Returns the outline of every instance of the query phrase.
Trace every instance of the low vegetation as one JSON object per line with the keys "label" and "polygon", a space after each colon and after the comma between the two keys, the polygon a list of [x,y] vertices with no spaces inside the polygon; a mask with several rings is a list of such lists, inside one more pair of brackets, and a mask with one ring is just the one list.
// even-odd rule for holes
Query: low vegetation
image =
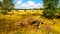
{"label": "low vegetation", "polygon": [[[42,16],[40,16],[44,14],[43,13],[42,14],[43,10],[32,10],[20,11],[22,10],[18,11],[12,10],[14,11],[9,12],[5,15],[1,13],[0,14],[0,33],[3,34],[60,34],[60,20],[59,22],[60,19],[54,17],[53,19],[49,19]],[[30,11],[32,12],[29,12]]]}

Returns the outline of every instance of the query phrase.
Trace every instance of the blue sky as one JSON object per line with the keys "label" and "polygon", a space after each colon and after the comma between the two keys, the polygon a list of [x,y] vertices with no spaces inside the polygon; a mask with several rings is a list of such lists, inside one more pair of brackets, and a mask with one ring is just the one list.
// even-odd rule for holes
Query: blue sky
{"label": "blue sky", "polygon": [[[39,8],[43,8],[43,1],[41,0],[13,0],[13,3],[15,3],[15,7],[13,8],[22,9],[30,9]],[[60,3],[59,3],[58,7],[60,7]],[[58,1],[60,2],[60,0]],[[1,1],[3,0],[0,0]]]}
{"label": "blue sky", "polygon": [[15,4],[15,8],[20,9],[29,9],[38,8],[42,8],[43,6],[43,1],[41,0],[13,0]]}
{"label": "blue sky", "polygon": [[[41,0],[23,0],[22,2],[24,3],[28,1],[32,1],[36,3],[43,3],[43,1]],[[12,0],[16,3],[17,3],[18,0]]]}
{"label": "blue sky", "polygon": [[[32,1],[36,3],[43,3],[42,0],[30,0]],[[23,2],[25,2],[30,1],[28,0],[23,0]]]}

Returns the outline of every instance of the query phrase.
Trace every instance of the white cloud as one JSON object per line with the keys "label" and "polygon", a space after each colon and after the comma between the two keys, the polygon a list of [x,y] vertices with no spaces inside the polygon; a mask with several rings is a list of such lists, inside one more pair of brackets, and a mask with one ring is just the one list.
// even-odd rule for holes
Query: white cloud
{"label": "white cloud", "polygon": [[22,0],[18,0],[16,4],[21,4],[22,2]]}
{"label": "white cloud", "polygon": [[35,7],[40,8],[44,7],[43,6],[43,4],[38,3],[38,5],[37,3]]}
{"label": "white cloud", "polygon": [[18,0],[16,4],[15,3],[15,8],[20,9],[31,9],[38,8],[42,8],[43,7],[42,4],[38,3],[36,4],[32,1],[31,0],[25,3],[22,3],[22,0]]}
{"label": "white cloud", "polygon": [[26,2],[30,5],[34,5],[34,3],[35,2],[31,1]]}

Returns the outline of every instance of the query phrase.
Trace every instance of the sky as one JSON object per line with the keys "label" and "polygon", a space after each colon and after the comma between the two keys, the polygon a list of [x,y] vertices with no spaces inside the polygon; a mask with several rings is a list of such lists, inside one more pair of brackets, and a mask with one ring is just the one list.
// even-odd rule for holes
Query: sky
{"label": "sky", "polygon": [[[41,0],[13,0],[13,3],[15,3],[15,7],[13,8],[20,9],[30,9],[39,8],[43,8],[43,1]],[[60,7],[60,3],[58,6]],[[3,0],[0,0],[1,1]],[[60,2],[60,1],[59,0],[59,2]]]}
{"label": "sky", "polygon": [[13,8],[22,9],[31,9],[38,8],[42,8],[43,6],[43,1],[41,0],[13,0],[14,4],[15,2],[15,7]]}

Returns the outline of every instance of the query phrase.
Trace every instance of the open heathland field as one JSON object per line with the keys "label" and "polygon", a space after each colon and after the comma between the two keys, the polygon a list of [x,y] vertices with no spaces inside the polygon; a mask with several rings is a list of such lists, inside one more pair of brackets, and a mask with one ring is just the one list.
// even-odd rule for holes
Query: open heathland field
{"label": "open heathland field", "polygon": [[[25,10],[27,11],[23,10],[17,10],[19,11],[14,10],[11,10],[11,11],[6,14],[7,15],[4,15],[0,13],[0,34],[60,34],[60,18],[56,18],[56,16],[52,18],[54,19],[49,19],[42,16],[43,15],[42,11],[43,13],[43,10]],[[60,15],[59,14],[59,16],[60,16]]]}

